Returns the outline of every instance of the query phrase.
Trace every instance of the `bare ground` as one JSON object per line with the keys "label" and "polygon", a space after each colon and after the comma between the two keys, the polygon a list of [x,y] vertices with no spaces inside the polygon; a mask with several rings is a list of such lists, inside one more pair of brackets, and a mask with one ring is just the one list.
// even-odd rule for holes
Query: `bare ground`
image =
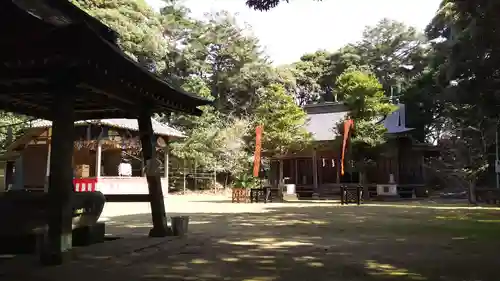
{"label": "bare ground", "polygon": [[252,280],[256,281],[279,280],[332,280],[347,281],[366,280],[495,281],[500,279],[497,274],[500,262],[497,257],[500,244],[500,210],[492,208],[469,208],[455,204],[443,204],[439,202],[421,202],[390,204],[369,204],[361,206],[340,206],[335,202],[310,203],[232,204],[224,196],[171,196],[166,203],[169,215],[190,215],[189,236],[182,238],[144,238],[150,227],[149,205],[140,203],[122,203],[108,204],[103,215],[108,221],[108,233],[126,238],[73,251],[73,262],[59,267],[26,269],[28,264],[35,264],[33,260],[19,258],[0,264],[0,268],[4,273],[4,280],[119,280]]}

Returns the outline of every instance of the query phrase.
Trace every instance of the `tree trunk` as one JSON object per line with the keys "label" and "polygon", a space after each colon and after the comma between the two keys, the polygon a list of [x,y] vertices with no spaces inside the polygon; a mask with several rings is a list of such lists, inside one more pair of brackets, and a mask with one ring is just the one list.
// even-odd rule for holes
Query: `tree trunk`
{"label": "tree trunk", "polygon": [[470,204],[475,205],[477,204],[475,188],[475,180],[470,180],[469,182],[468,199]]}
{"label": "tree trunk", "polygon": [[363,199],[365,200],[369,200],[369,188],[366,179],[366,173],[364,172],[360,172],[360,185],[362,186],[363,190]]}

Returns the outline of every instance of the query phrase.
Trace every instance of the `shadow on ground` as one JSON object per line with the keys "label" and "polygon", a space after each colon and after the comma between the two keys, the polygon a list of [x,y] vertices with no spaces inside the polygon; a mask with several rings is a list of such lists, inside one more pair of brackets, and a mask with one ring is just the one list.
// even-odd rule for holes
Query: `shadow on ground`
{"label": "shadow on ground", "polygon": [[[125,235],[127,238],[75,251],[75,262],[57,268],[41,269],[32,274],[13,272],[5,276],[17,280],[61,280],[70,278],[74,280],[175,280],[252,280],[256,281],[279,280],[350,280],[424,280],[477,281],[498,280],[495,276],[500,263],[497,257],[499,242],[498,235],[500,228],[499,212],[490,210],[411,208],[388,206],[345,206],[317,204],[305,206],[289,204],[267,208],[261,213],[224,213],[224,208],[231,204],[221,204],[220,213],[189,213],[190,220],[188,237],[178,238],[149,239],[146,245],[143,238],[150,228],[150,215],[146,214],[116,217],[108,222],[108,231],[116,235]],[[183,212],[169,215],[185,215]]]}

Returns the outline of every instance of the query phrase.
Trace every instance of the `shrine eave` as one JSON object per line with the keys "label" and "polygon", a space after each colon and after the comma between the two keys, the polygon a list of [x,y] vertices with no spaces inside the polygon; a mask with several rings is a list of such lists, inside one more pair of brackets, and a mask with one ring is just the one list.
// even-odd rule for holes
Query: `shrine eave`
{"label": "shrine eave", "polygon": [[[9,37],[3,39],[10,43],[3,44],[5,48],[0,55],[0,104],[4,109],[19,113],[50,119],[53,108],[57,103],[52,97],[53,91],[61,91],[61,84],[74,83],[74,88],[67,93],[75,96],[75,120],[114,118],[136,118],[139,108],[149,107],[152,113],[177,112],[193,115],[200,115],[202,111],[196,107],[211,104],[209,100],[176,89],[126,56],[118,47],[102,37],[85,23],[70,23],[49,29],[39,27],[39,33],[23,37],[15,35],[15,42],[9,42]],[[40,25],[47,25],[40,20]]]}

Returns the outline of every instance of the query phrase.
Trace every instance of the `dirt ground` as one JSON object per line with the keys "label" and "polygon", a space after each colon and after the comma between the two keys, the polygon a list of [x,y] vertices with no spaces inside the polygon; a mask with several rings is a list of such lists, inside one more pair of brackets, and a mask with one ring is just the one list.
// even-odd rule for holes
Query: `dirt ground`
{"label": "dirt ground", "polygon": [[341,206],[335,202],[310,203],[232,204],[226,197],[204,196],[172,196],[166,201],[169,215],[190,215],[189,233],[187,237],[145,238],[150,227],[151,218],[148,205],[140,203],[116,203],[107,205],[103,215],[109,234],[122,239],[73,250],[73,263],[51,268],[27,267],[32,261],[18,259],[0,263],[0,279],[5,280],[107,280],[194,280],[261,281],[282,280],[321,281],[394,280],[497,281],[500,261],[497,256],[500,243],[500,210],[493,208],[470,208],[453,204],[426,202],[387,203]]}

